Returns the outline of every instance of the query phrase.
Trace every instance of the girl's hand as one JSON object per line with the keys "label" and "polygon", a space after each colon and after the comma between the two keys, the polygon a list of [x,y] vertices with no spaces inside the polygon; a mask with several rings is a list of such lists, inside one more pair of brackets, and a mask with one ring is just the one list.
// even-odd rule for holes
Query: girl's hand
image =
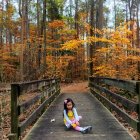
{"label": "girl's hand", "polygon": [[71,123],[72,127],[76,128],[75,127],[77,126],[74,122],[72,125]]}
{"label": "girl's hand", "polygon": [[79,126],[81,124],[77,121],[76,120],[76,125]]}

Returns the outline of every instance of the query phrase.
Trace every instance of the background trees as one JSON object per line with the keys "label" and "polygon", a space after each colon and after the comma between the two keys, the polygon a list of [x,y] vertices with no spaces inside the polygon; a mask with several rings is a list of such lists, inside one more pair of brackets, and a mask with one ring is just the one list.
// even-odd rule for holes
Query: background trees
{"label": "background trees", "polygon": [[[104,1],[102,0],[34,0],[19,0],[17,4],[14,0],[2,0],[0,4],[0,82],[10,82],[14,81],[40,79],[49,77],[60,76],[64,79],[69,78],[74,79],[79,78],[83,79],[90,75],[96,75],[135,79],[139,79],[139,73],[140,69],[139,60],[139,10],[140,3],[139,0],[122,0],[118,1],[114,0],[112,4],[109,0]],[[129,73],[126,69],[132,69],[134,73]],[[111,7],[114,8],[114,14],[112,11]],[[110,7],[109,6],[105,3],[110,3]]]}

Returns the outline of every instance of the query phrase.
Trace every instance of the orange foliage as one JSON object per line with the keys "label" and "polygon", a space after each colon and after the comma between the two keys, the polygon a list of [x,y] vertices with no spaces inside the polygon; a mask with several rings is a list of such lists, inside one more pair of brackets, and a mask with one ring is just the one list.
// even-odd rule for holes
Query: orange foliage
{"label": "orange foliage", "polygon": [[[126,26],[121,26],[115,31],[113,31],[108,34],[108,40],[105,42],[107,43],[105,47],[100,48],[96,50],[96,54],[94,60],[93,58],[94,67],[95,75],[104,76],[127,79],[137,78],[138,77],[137,64],[138,60],[139,62],[140,57],[133,54],[136,54],[136,51],[139,52],[139,49],[134,49],[131,42],[129,38],[132,33],[131,31],[126,28]],[[103,39],[99,39],[100,41]],[[104,42],[103,40],[102,42]],[[133,70],[133,74],[132,72]]]}
{"label": "orange foliage", "polygon": [[60,20],[55,20],[51,22],[48,24],[49,27],[54,29],[59,28],[63,28],[65,24],[64,21]]}

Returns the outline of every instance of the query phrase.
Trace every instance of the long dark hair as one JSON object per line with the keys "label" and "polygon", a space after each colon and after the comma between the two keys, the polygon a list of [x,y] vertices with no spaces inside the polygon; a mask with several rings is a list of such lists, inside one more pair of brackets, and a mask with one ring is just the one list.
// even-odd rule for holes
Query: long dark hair
{"label": "long dark hair", "polygon": [[68,113],[67,104],[67,103],[71,102],[72,104],[72,108],[75,107],[75,104],[71,98],[68,98],[64,100],[64,111],[65,109],[67,114]]}

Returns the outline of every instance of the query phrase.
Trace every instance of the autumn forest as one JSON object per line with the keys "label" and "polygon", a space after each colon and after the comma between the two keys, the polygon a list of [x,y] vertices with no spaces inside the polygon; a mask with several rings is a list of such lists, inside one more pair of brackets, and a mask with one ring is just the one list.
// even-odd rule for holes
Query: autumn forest
{"label": "autumn forest", "polygon": [[[0,5],[0,81],[4,82],[27,81],[41,79],[51,77],[59,77],[63,80],[68,78],[73,79],[87,79],[88,75],[110,77],[117,78],[138,80],[140,77],[139,73],[140,69],[139,57],[140,49],[139,24],[139,19],[140,11],[139,13],[140,0],[111,0],[113,1],[105,0],[36,0],[1,0]],[[111,5],[112,9],[109,9]]]}
{"label": "autumn forest", "polygon": [[[140,135],[126,124],[123,120],[125,118],[131,123],[135,125],[138,131],[140,130],[139,121],[140,123],[140,87],[140,63],[140,0],[0,0],[0,139],[7,140],[8,138],[12,140],[12,134],[9,138],[9,133],[14,134],[22,139],[26,134],[39,115],[44,111],[59,94],[61,88],[61,91],[79,93],[84,92],[88,92],[89,88],[93,92],[92,87],[93,85],[95,92],[101,90],[101,97],[98,93],[96,96],[103,100],[103,104],[109,104],[110,99],[110,105],[109,109],[116,118],[129,130],[135,138],[140,137]],[[94,115],[97,106],[92,104],[97,101],[90,101],[91,96],[85,94],[77,95],[72,95],[72,97],[79,102],[81,100],[84,107],[80,109],[90,114],[90,110]],[[121,113],[117,115],[115,111],[111,109],[112,106],[118,110],[122,109]],[[94,123],[94,130],[100,125]],[[84,103],[88,103],[92,102],[89,108]],[[97,121],[99,115],[96,115],[96,123],[101,121]],[[20,130],[24,131],[22,135],[19,135]],[[112,128],[109,122],[109,130],[113,129]],[[88,100],[82,100],[87,96]],[[78,134],[76,138],[82,138]],[[91,106],[95,107],[94,110],[90,108]],[[87,117],[84,117],[90,121],[92,120]],[[22,91],[26,93],[25,95],[22,95]],[[58,108],[63,104],[63,100]],[[124,114],[124,118],[120,115]],[[22,125],[18,125],[19,121]],[[108,134],[112,134],[110,130]],[[56,136],[60,134],[56,132]],[[101,83],[106,81],[108,83]],[[22,130],[26,128],[26,131]],[[52,131],[50,134],[53,135]]]}

